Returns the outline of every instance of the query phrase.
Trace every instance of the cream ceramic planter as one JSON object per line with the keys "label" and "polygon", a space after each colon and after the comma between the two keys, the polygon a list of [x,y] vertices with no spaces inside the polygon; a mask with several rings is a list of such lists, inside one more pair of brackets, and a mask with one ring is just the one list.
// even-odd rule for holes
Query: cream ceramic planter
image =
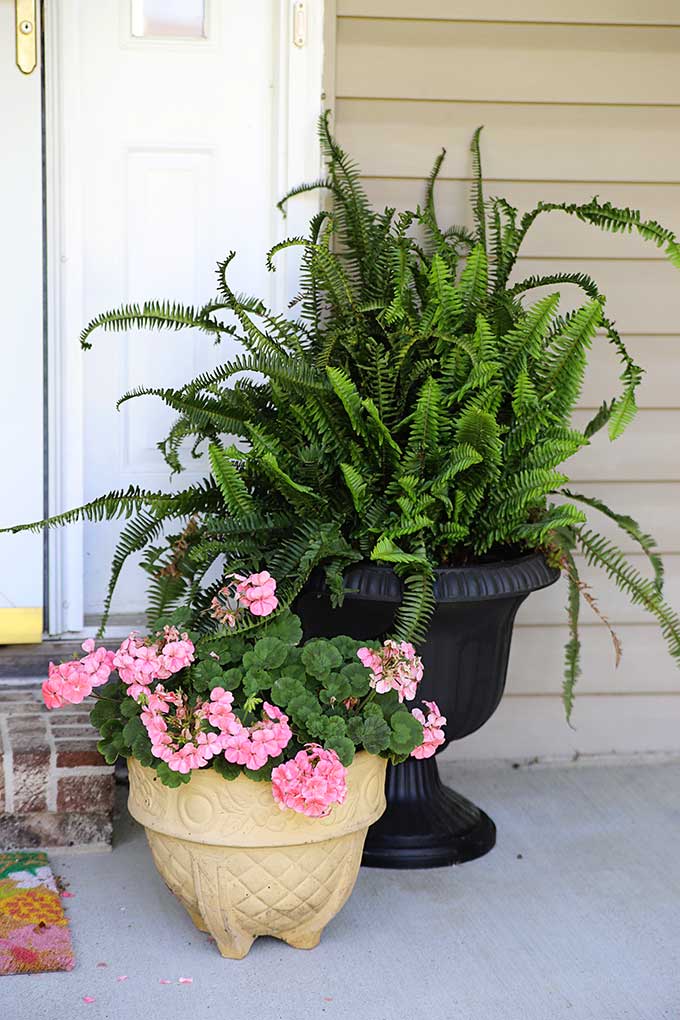
{"label": "cream ceramic planter", "polygon": [[317,946],[323,929],[345,903],[355,884],[368,826],[378,819],[385,809],[384,781],[386,761],[361,751],[347,771],[348,792],[345,804],[333,807],[327,817],[314,819],[289,810],[281,811],[273,800],[270,783],[253,781],[241,776],[229,782],[210,769],[196,771],[189,783],[172,790],[159,781],[154,770],[129,760],[130,791],[128,805],[132,816],[144,826],[157,869],[172,892],[178,897],[199,929],[212,934],[223,957],[244,958],[258,934],[274,936],[299,949]]}

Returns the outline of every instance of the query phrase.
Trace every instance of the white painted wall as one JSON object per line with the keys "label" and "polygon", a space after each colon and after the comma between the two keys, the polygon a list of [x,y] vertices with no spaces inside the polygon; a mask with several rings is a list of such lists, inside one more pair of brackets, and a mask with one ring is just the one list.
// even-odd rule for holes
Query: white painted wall
{"label": "white painted wall", "polygon": [[[336,42],[326,70],[339,138],[359,162],[370,197],[379,205],[411,206],[423,195],[423,180],[441,146],[448,148],[438,198],[443,222],[468,218],[469,142],[474,128],[484,123],[483,154],[488,187],[526,209],[539,200],[582,200],[596,194],[615,203],[639,208],[680,233],[680,75],[680,10],[674,0],[580,0],[568,4],[555,0],[480,3],[463,0],[339,0],[333,26]],[[680,673],[667,654],[655,625],[599,576],[586,572],[625,645],[621,667],[615,671],[608,634],[583,611],[584,667],[572,730],[565,724],[560,699],[565,593],[563,583],[530,597],[518,615],[506,697],[494,718],[479,732],[448,750],[454,757],[528,757],[680,750]],[[612,445],[603,436],[569,463],[575,484],[639,519],[656,536],[667,563],[667,599],[680,608],[680,278],[654,248],[636,239],[609,235],[556,216],[544,219],[531,234],[520,265],[521,276],[579,268],[595,277],[609,298],[609,308],[633,354],[649,370],[640,392],[641,412],[628,434]],[[582,420],[618,389],[616,363],[604,346],[595,350],[577,418]]]}

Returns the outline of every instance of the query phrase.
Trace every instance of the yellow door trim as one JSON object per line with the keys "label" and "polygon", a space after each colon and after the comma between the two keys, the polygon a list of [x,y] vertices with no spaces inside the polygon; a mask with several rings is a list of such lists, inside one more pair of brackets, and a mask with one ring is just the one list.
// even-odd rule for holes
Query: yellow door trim
{"label": "yellow door trim", "polygon": [[0,645],[20,643],[38,643],[42,640],[43,618],[43,607],[17,608],[0,608]]}

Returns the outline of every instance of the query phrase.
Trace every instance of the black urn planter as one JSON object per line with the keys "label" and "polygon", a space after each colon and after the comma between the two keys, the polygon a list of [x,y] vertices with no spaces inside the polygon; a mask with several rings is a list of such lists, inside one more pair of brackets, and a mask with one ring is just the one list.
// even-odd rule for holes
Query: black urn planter
{"label": "black urn planter", "polygon": [[[436,607],[425,642],[419,649],[425,668],[418,699],[435,700],[447,719],[447,744],[473,733],[485,723],[497,708],[504,690],[514,619],[521,603],[532,592],[553,584],[560,575],[539,552],[505,561],[437,570],[435,586]],[[424,868],[455,864],[482,856],[494,846],[497,833],[493,822],[479,807],[441,783],[435,757],[424,760],[410,759],[397,767],[388,767],[386,785],[388,807],[382,818],[370,828],[363,857],[363,865],[390,868]],[[402,591],[401,582],[390,568],[369,563],[350,568],[345,575],[346,596],[342,607],[332,609],[321,571],[313,575],[294,607],[303,624],[305,638],[346,634],[358,639],[378,639],[389,632]]]}

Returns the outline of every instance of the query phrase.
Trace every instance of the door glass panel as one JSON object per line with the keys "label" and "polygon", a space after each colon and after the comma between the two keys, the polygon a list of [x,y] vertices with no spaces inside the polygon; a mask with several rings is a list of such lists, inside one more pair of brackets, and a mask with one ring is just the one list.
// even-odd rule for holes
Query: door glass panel
{"label": "door glass panel", "polygon": [[132,35],[136,37],[171,37],[196,38],[205,37],[205,0],[132,0],[131,21]]}

